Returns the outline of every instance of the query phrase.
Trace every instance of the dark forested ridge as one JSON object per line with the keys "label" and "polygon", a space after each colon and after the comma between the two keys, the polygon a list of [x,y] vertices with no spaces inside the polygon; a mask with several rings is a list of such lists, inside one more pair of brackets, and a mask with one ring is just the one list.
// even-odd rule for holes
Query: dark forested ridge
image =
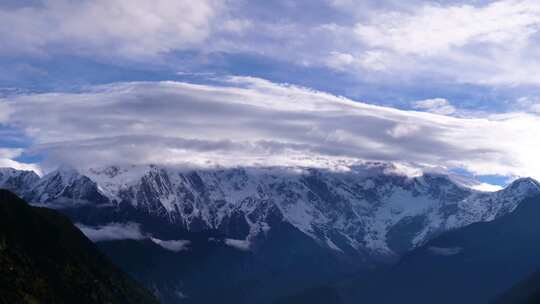
{"label": "dark forested ridge", "polygon": [[110,263],[108,259],[98,251],[97,247],[80,232],[68,218],[52,210],[42,208],[32,207],[9,191],[0,189],[0,304],[25,303],[141,303],[157,303],[153,295]]}
{"label": "dark forested ridge", "polygon": [[495,301],[494,300],[493,304],[536,304],[540,303],[540,271],[536,271],[531,275],[517,284],[507,291]]}

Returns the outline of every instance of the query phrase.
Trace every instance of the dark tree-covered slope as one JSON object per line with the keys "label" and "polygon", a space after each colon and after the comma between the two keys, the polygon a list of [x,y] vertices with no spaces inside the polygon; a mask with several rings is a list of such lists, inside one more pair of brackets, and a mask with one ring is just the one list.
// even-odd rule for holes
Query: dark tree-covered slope
{"label": "dark tree-covered slope", "polygon": [[76,228],[67,217],[48,209],[32,207],[9,191],[0,189],[0,304],[25,303],[116,303],[157,303],[154,297],[137,283],[122,272],[98,251],[97,247]]}
{"label": "dark tree-covered slope", "polygon": [[540,303],[540,271],[537,271],[519,283],[514,286],[503,294],[500,298],[493,302],[493,304],[536,304]]}

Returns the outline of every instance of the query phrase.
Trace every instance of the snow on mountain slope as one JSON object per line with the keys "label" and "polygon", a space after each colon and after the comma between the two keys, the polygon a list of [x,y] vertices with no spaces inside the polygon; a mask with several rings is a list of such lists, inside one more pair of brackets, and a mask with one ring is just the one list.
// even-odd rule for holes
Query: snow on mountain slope
{"label": "snow on mountain slope", "polygon": [[30,190],[33,185],[39,181],[40,177],[33,171],[18,170],[11,168],[0,168],[0,187],[12,191],[25,192]]}
{"label": "snow on mountain slope", "polygon": [[98,191],[96,183],[91,180],[87,177],[82,175],[75,169],[67,167],[60,167],[59,169],[46,175],[30,187],[30,191],[22,193],[23,197],[30,202],[38,204],[45,204],[53,202],[57,204],[65,204],[69,205],[78,204],[89,204],[87,203],[100,204],[104,203],[109,200]]}
{"label": "snow on mountain slope", "polygon": [[520,179],[499,192],[482,192],[467,187],[444,174],[430,173],[412,177],[404,174],[394,165],[379,163],[366,163],[335,170],[295,167],[259,167],[202,169],[172,168],[156,166],[115,166],[88,169],[78,172],[72,169],[62,168],[34,182],[32,186],[21,187],[20,192],[30,201],[42,204],[73,201],[95,204],[111,204],[120,208],[127,205],[155,219],[193,231],[216,229],[233,239],[249,242],[270,230],[277,220],[286,221],[324,246],[340,252],[367,252],[374,255],[391,256],[399,255],[444,231],[480,221],[488,221],[514,210],[523,198],[540,192],[540,185],[532,179]]}

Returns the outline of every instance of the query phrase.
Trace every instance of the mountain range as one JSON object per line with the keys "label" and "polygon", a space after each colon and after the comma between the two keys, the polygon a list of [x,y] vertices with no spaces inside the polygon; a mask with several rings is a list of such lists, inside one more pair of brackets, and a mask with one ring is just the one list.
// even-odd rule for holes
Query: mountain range
{"label": "mountain range", "polygon": [[[309,168],[242,168],[203,170],[174,169],[155,166],[114,166],[80,172],[70,168],[61,168],[41,178],[31,171],[0,170],[0,187],[12,190],[34,204],[63,209],[86,207],[111,208],[112,220],[123,221],[120,212],[137,212],[151,219],[173,226],[179,231],[202,231],[217,230],[235,239],[250,241],[271,228],[268,224],[269,217],[276,215],[323,246],[336,251],[357,253],[369,256],[389,256],[401,254],[441,232],[481,221],[488,221],[512,211],[524,197],[540,192],[540,185],[534,179],[518,179],[501,192],[483,192],[474,190],[443,174],[428,174],[412,177],[402,174],[390,164],[370,163],[361,166],[354,166],[338,171]],[[103,219],[80,215],[81,224],[103,224]]]}
{"label": "mountain range", "polygon": [[[344,288],[353,292],[346,297],[351,301],[358,301],[362,303],[395,303],[405,298],[410,303],[526,303],[527,296],[539,291],[540,281],[532,273],[540,268],[540,223],[538,219],[540,212],[540,196],[536,195],[523,200],[515,211],[489,222],[480,222],[445,233],[404,255],[398,263],[368,280],[361,280],[351,283],[356,289]],[[383,292],[392,289],[391,293]],[[509,293],[504,295],[510,289]]]}
{"label": "mountain range", "polygon": [[[0,187],[12,190],[33,204],[58,209],[83,227],[102,231],[112,224],[124,227],[135,223],[141,238],[128,240],[99,240],[99,247],[126,271],[161,293],[165,303],[197,303],[212,302],[201,286],[222,286],[221,290],[237,290],[229,299],[248,302],[256,300],[269,303],[281,296],[348,276],[362,277],[389,267],[409,252],[448,232],[476,223],[489,222],[512,213],[524,199],[540,194],[540,183],[530,178],[518,179],[500,191],[490,192],[475,190],[474,181],[456,175],[433,172],[411,175],[396,165],[384,163],[362,163],[328,168],[276,167],[199,168],[131,165],[80,169],[62,167],[42,177],[37,176],[34,172],[0,168]],[[189,250],[170,251],[163,246],[164,242],[189,242]],[[149,258],[153,259],[159,272],[137,266]],[[232,277],[225,285],[216,279],[218,274]],[[133,259],[124,260],[125,252],[136,253]],[[189,275],[199,270],[198,276]]]}

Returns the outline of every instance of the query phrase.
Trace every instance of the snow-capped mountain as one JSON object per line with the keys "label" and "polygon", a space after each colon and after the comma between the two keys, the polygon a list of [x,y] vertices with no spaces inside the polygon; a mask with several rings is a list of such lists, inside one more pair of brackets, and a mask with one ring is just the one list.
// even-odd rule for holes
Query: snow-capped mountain
{"label": "snow-capped mountain", "polygon": [[97,207],[110,206],[122,216],[122,220],[129,220],[126,210],[136,211],[138,220],[143,215],[155,222],[174,226],[183,231],[197,231],[216,230],[233,239],[255,243],[279,221],[287,222],[323,246],[338,252],[390,257],[399,255],[445,231],[481,221],[489,221],[514,210],[523,198],[540,192],[540,184],[532,179],[518,179],[505,189],[495,192],[481,192],[466,186],[450,176],[433,172],[411,177],[399,172],[394,165],[380,163],[365,163],[335,170],[295,167],[261,167],[198,169],[174,168],[155,166],[112,166],[79,171],[68,168],[61,168],[41,178],[11,170],[8,178],[0,174],[0,186],[12,189],[33,203],[64,207],[91,206]]}
{"label": "snow-capped mountain", "polygon": [[36,173],[32,171],[18,170],[11,168],[0,168],[0,187],[4,189],[21,193],[26,193],[31,190],[40,178]]}
{"label": "snow-capped mountain", "polygon": [[[386,304],[401,303],[403,298],[406,303],[425,304],[436,303],[440,304],[515,303],[539,303],[536,299],[530,302],[523,301],[537,292],[540,280],[536,279],[524,284],[518,283],[540,268],[540,223],[538,219],[540,212],[540,196],[533,196],[522,201],[514,211],[489,222],[478,223],[449,232],[434,238],[425,244],[409,252],[390,270],[368,282],[360,278],[343,290],[353,290],[344,303],[375,303]],[[504,291],[509,289],[517,283],[518,288],[502,298],[503,302],[497,301]]]}
{"label": "snow-capped mountain", "polygon": [[22,193],[27,200],[35,204],[52,204],[56,205],[65,203],[68,206],[89,203],[96,205],[108,202],[110,200],[100,192],[96,183],[87,177],[81,174],[75,169],[68,167],[61,167],[35,182],[32,186],[28,187],[30,190]]}

